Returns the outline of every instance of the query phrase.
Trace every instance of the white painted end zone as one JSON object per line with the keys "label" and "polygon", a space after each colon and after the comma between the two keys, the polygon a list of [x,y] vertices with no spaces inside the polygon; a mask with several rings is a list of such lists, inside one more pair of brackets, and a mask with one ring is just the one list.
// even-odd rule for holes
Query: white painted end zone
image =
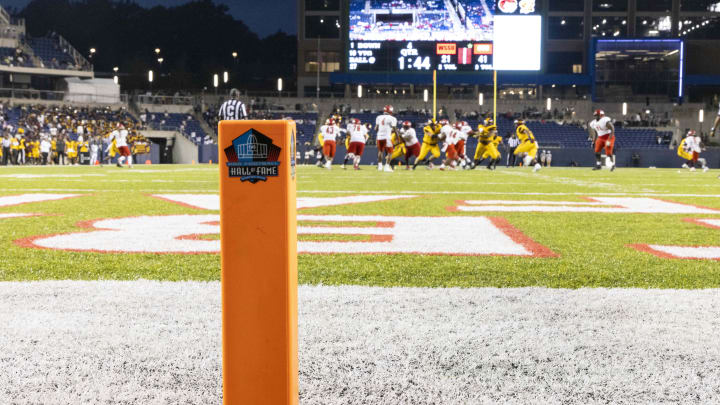
{"label": "white painted end zone", "polygon": [[89,232],[74,233],[17,241],[19,245],[23,246],[76,251],[154,253],[219,253],[220,245],[219,240],[181,239],[182,236],[213,234],[219,234],[219,215],[174,215],[176,216],[138,217],[99,220],[90,225],[97,230]]}
{"label": "white painted end zone", "polygon": [[478,200],[466,201],[456,207],[457,211],[466,212],[537,212],[586,213],[620,213],[624,214],[633,213],[660,214],[720,214],[719,210],[665,201],[652,198],[639,198],[593,197],[587,203],[573,202],[546,202],[534,201],[521,206],[522,201],[512,200],[498,200],[486,201]]}
{"label": "white painted end zone", "polygon": [[[501,218],[471,217],[412,217],[299,215],[298,220],[324,222],[326,226],[302,226],[297,230],[300,235],[329,234],[352,235],[370,235],[370,241],[299,241],[298,246],[299,253],[333,254],[408,253],[443,255],[503,255],[545,257],[556,257],[553,252],[530,239]],[[107,253],[219,253],[220,245],[219,240],[205,240],[199,236],[219,233],[219,215],[172,215],[168,216],[146,216],[99,220],[79,225],[90,229],[86,231],[59,235],[33,237],[14,241],[18,245],[24,247]],[[343,225],[350,222],[375,222],[377,226],[355,227]]]}
{"label": "white painted end zone", "polygon": [[[361,203],[377,202],[390,200],[414,198],[414,195],[359,195],[355,196],[329,197],[297,197],[297,206],[298,209]],[[219,210],[221,205],[218,194],[155,194],[153,197],[200,209],[211,210]]]}
{"label": "white painted end zone", "polygon": [[58,200],[80,196],[80,194],[43,194],[39,193],[37,194],[28,194],[5,196],[0,196],[0,207],[12,206],[17,205],[37,202],[41,202]]}

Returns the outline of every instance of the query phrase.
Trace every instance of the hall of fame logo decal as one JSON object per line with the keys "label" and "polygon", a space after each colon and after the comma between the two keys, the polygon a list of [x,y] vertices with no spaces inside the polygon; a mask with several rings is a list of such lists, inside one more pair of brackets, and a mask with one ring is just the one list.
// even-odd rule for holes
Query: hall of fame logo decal
{"label": "hall of fame logo decal", "polygon": [[232,145],[224,149],[227,159],[227,164],[229,173],[229,177],[239,177],[241,181],[248,181],[253,184],[262,181],[267,181],[267,177],[278,177],[280,162],[277,160],[280,158],[281,148],[273,144],[272,139],[268,137],[256,130],[250,129],[232,141]]}

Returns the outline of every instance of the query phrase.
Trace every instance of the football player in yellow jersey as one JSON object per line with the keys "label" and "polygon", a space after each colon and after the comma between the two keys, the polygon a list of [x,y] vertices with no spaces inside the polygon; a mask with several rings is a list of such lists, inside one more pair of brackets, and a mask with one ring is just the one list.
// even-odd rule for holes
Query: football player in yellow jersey
{"label": "football player in yellow jersey", "polygon": [[316,162],[316,166],[320,167],[324,167],[327,162],[325,158],[325,156],[323,152],[324,138],[322,133],[318,133],[317,137],[317,141],[318,141],[314,149],[316,156],[317,161]]}
{"label": "football player in yellow jersey", "polygon": [[20,143],[20,137],[21,136],[17,135],[16,136],[11,138],[11,160],[13,165],[17,165],[19,164],[18,157],[19,159]]}
{"label": "football player in yellow jersey", "polygon": [[391,134],[391,142],[393,146],[393,151],[390,157],[390,164],[393,169],[399,162],[399,158],[403,157],[406,153],[406,149],[405,144],[401,136],[400,137],[397,130],[393,130]]}
{"label": "football player in yellow jersey", "polygon": [[[440,140],[439,136],[443,125],[447,124],[447,120],[442,120],[438,122],[434,119],[429,119],[423,130],[423,135],[422,144],[419,156],[417,157],[413,166],[413,170],[421,163],[428,164],[429,169],[433,167],[432,163],[432,159],[437,159],[442,155],[438,144]],[[432,158],[429,158],[428,154],[432,154]]]}
{"label": "football player in yellow jersey", "polygon": [[536,141],[532,132],[525,124],[523,120],[515,120],[516,129],[516,133],[520,143],[515,150],[514,154],[519,157],[523,157],[524,166],[533,166],[533,172],[537,172],[541,167],[537,160],[538,143]]}
{"label": "football player in yellow jersey", "polygon": [[470,168],[473,169],[481,164],[483,160],[490,158],[490,160],[486,169],[493,170],[497,163],[501,158],[501,155],[497,148],[498,143],[496,138],[500,138],[497,134],[497,127],[491,118],[487,118],[483,124],[478,125],[478,132],[474,135],[478,138],[478,142],[474,157],[474,161]]}

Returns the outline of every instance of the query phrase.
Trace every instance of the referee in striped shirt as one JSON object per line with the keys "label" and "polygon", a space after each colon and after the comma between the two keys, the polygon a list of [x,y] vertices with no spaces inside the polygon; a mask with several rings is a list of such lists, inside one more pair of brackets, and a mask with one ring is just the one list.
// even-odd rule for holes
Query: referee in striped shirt
{"label": "referee in striped shirt", "polygon": [[240,120],[247,119],[247,114],[245,105],[239,99],[239,91],[236,89],[232,89],[230,92],[230,99],[223,103],[219,109],[218,116],[220,121],[225,120]]}

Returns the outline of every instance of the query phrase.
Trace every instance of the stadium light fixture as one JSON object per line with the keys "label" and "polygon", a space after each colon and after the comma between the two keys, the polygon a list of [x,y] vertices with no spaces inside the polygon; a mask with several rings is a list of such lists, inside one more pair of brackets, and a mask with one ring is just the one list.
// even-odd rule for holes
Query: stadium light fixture
{"label": "stadium light fixture", "polygon": [[481,91],[478,96],[478,102],[480,106],[483,106],[484,104],[484,95]]}
{"label": "stadium light fixture", "polygon": [[96,52],[96,48],[90,48],[90,53],[91,55],[95,53]]}
{"label": "stadium light fixture", "polygon": [[283,82],[282,78],[278,78],[277,83],[277,88],[278,92],[282,92],[283,88]]}
{"label": "stadium light fixture", "polygon": [[152,70],[149,70],[148,73],[148,82],[151,83],[152,83],[154,78],[154,74]]}
{"label": "stadium light fixture", "polygon": [[157,59],[158,63],[162,64],[164,60],[164,58],[160,57],[162,58],[159,58]]}
{"label": "stadium light fixture", "polygon": [[623,102],[622,105],[622,112],[623,116],[627,115],[627,102]]}
{"label": "stadium light fixture", "polygon": [[119,66],[118,68],[117,66],[113,68],[114,73],[115,72],[118,72],[119,70]]}
{"label": "stadium light fixture", "polygon": [[552,99],[548,97],[546,101],[546,107],[547,111],[551,111],[552,107]]}
{"label": "stadium light fixture", "polygon": [[116,85],[119,84],[119,79],[117,75],[115,75],[114,77],[113,75],[113,80]]}
{"label": "stadium light fixture", "polygon": [[219,85],[219,76],[218,74],[214,74],[213,77],[213,85],[216,89]]}
{"label": "stadium light fixture", "polygon": [[424,89],[423,92],[423,99],[425,103],[427,103],[429,98],[429,94],[428,89]]}
{"label": "stadium light fixture", "polygon": [[362,85],[358,85],[357,88],[357,96],[358,98],[362,98],[362,93],[363,89]]}
{"label": "stadium light fixture", "polygon": [[160,48],[155,48],[155,50],[154,50],[156,54],[159,54],[161,52]]}
{"label": "stadium light fixture", "polygon": [[704,122],[704,109],[700,109],[699,112],[699,122],[702,123]]}
{"label": "stadium light fixture", "polygon": [[236,51],[233,51],[232,53],[232,57],[235,58],[237,58],[238,54]]}
{"label": "stadium light fixture", "polygon": [[223,74],[223,83],[226,84],[228,83],[229,79],[229,73],[226,71],[224,71]]}

